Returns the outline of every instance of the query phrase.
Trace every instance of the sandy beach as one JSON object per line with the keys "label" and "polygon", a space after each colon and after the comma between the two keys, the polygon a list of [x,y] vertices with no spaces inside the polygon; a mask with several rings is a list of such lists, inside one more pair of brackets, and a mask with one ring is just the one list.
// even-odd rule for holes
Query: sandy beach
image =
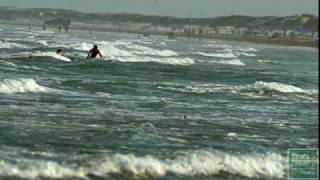
{"label": "sandy beach", "polygon": [[[278,38],[258,37],[249,37],[243,36],[225,35],[217,34],[205,35],[205,34],[200,37],[202,39],[215,39],[228,41],[247,42],[259,44],[270,44],[286,46],[300,46],[305,47],[318,48],[318,42],[314,39],[309,38],[309,39],[303,38],[305,39],[298,39],[298,38],[293,40],[289,39]],[[91,25],[79,24],[73,24],[75,25],[71,25],[70,29],[82,30],[89,31],[99,31],[116,32],[131,33],[140,34],[159,35],[163,35],[167,36],[168,31],[154,30],[143,30],[135,28],[121,27],[121,28],[113,26],[113,27],[103,25],[89,24]],[[180,32],[176,32],[176,36],[179,38],[180,37],[187,37],[186,35]],[[194,38],[199,39],[199,35]]]}
{"label": "sandy beach", "polygon": [[[247,42],[259,44],[269,44],[287,46],[300,46],[305,47],[318,48],[318,41],[314,39],[310,38],[302,38],[290,39],[278,38],[258,37],[240,36],[232,35],[212,34],[208,35],[204,34],[200,38],[203,39],[213,39],[229,41],[243,42]],[[162,35],[167,36],[167,34],[172,27],[168,27],[165,29],[157,30],[150,28],[145,28],[129,26],[119,26],[108,24],[88,24],[75,22],[70,25],[69,31],[75,30],[79,30],[91,32],[98,31],[126,33],[142,34],[155,35]],[[28,29],[28,22],[22,21],[8,21],[0,20],[0,24],[5,24],[26,26]],[[176,32],[176,37],[188,37],[184,33],[180,32]],[[42,27],[42,23],[34,23],[30,25],[37,28]],[[196,35],[196,40],[200,37]],[[50,29],[56,29],[54,28],[47,28]]]}

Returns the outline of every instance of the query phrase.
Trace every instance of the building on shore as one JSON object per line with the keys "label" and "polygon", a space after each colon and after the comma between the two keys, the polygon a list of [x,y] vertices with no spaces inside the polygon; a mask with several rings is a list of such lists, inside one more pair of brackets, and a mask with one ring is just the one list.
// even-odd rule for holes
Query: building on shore
{"label": "building on shore", "polygon": [[228,35],[232,35],[236,34],[236,28],[233,26],[216,26],[215,29],[217,34]]}

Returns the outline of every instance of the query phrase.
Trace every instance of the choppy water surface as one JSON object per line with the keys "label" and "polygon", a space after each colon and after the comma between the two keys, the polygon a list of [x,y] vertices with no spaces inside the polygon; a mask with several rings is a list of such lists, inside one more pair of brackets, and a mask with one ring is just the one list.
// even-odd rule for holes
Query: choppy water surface
{"label": "choppy water surface", "polygon": [[[318,49],[272,46],[205,40],[200,41],[183,39],[171,40],[156,36],[145,38],[135,35],[108,33],[68,32],[60,34],[56,32],[36,30],[29,31],[22,27],[0,25],[0,108],[0,179],[187,179],[285,179],[287,175],[287,148],[314,148],[318,146],[318,113]],[[97,44],[105,56],[101,59],[87,61],[85,57],[94,42]],[[65,52],[64,57],[54,53],[57,48],[63,48]]]}

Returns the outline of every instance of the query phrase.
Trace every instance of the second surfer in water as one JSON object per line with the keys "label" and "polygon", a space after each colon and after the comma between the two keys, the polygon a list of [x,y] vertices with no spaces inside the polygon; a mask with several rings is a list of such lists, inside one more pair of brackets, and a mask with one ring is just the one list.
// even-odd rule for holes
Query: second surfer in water
{"label": "second surfer in water", "polygon": [[97,45],[93,45],[95,46],[88,52],[87,59],[96,58],[97,55],[99,54],[100,57],[102,57],[102,55],[100,51],[101,50],[99,50]]}
{"label": "second surfer in water", "polygon": [[63,55],[63,50],[59,48],[59,49],[56,50],[56,53],[60,55]]}

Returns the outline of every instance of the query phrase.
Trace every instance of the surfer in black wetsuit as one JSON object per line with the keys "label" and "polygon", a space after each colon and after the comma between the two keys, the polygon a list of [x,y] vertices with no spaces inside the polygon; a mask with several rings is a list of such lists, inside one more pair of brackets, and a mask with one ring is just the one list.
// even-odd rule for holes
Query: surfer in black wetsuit
{"label": "surfer in black wetsuit", "polygon": [[99,50],[97,45],[93,45],[95,46],[88,52],[87,59],[96,58],[97,55],[99,54],[100,57],[102,57],[102,55],[100,51],[101,50]]}
{"label": "surfer in black wetsuit", "polygon": [[63,53],[63,50],[59,48],[59,49],[56,50],[56,53],[60,55],[64,54]]}

